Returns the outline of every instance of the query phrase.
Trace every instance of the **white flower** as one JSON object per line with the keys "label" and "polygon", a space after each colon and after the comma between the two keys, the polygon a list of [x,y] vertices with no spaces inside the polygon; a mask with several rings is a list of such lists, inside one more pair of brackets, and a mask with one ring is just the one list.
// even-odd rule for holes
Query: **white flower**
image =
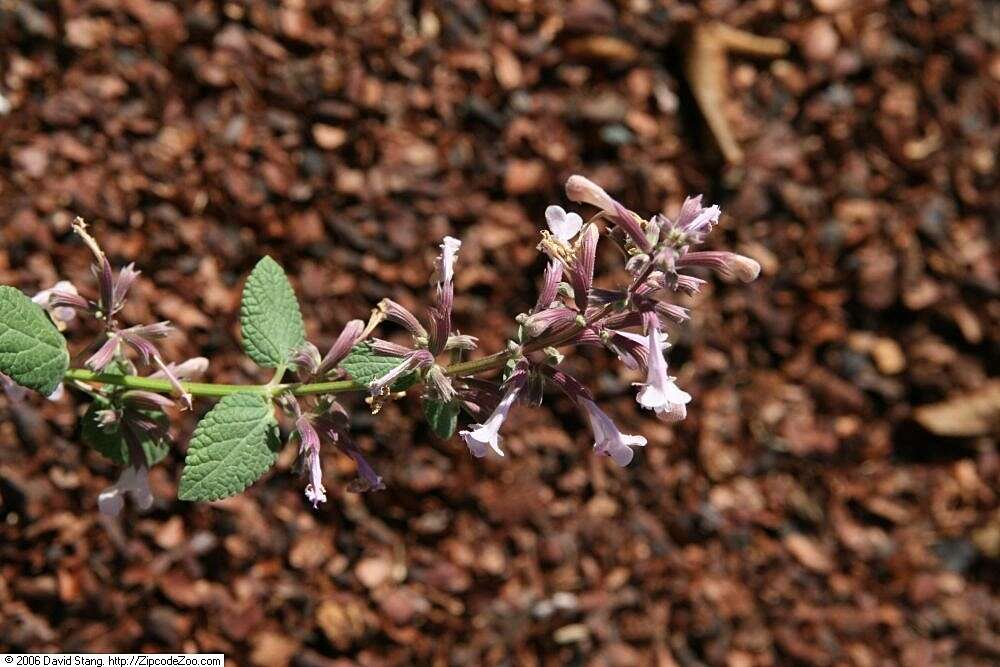
{"label": "white flower", "polygon": [[554,236],[563,242],[567,243],[579,233],[582,227],[583,223],[581,216],[573,212],[566,212],[562,207],[553,205],[546,208],[545,215],[548,226]]}
{"label": "white flower", "polygon": [[580,403],[586,412],[595,438],[594,448],[595,453],[607,455],[613,459],[617,465],[624,467],[630,463],[635,452],[630,448],[645,446],[648,441],[642,436],[622,434],[611,418],[589,399],[581,398]]}
{"label": "white flower", "polygon": [[477,457],[484,457],[487,453],[489,448],[500,456],[505,456],[500,446],[502,440],[499,431],[523,384],[518,381],[509,388],[492,414],[483,424],[473,424],[474,430],[470,431],[466,430],[459,433],[472,454]]}
{"label": "white flower", "polygon": [[138,508],[146,511],[153,505],[153,496],[149,488],[148,479],[148,469],[144,466],[137,467],[129,465],[123,470],[117,482],[112,486],[101,492],[98,497],[99,510],[105,515],[113,518],[118,516],[124,507],[124,495],[131,494]]}
{"label": "white flower", "polygon": [[51,307],[49,303],[50,297],[53,292],[63,292],[75,295],[79,294],[74,284],[68,281],[59,281],[52,287],[38,292],[31,300],[42,307],[47,311],[59,330],[64,330],[67,323],[76,318],[76,313],[75,309],[67,306]]}
{"label": "white flower", "polygon": [[435,269],[434,282],[448,284],[453,283],[454,273],[454,267],[458,252],[461,246],[461,240],[450,236],[445,236],[441,246],[442,253],[437,258],[435,264]]}
{"label": "white flower", "polygon": [[686,418],[686,404],[691,401],[691,396],[679,388],[671,377],[667,376],[667,365],[662,352],[666,337],[659,332],[655,326],[649,326],[649,330],[647,346],[648,350],[647,377],[645,383],[639,383],[640,389],[637,395],[637,402],[644,408],[654,410],[660,419],[671,422]]}

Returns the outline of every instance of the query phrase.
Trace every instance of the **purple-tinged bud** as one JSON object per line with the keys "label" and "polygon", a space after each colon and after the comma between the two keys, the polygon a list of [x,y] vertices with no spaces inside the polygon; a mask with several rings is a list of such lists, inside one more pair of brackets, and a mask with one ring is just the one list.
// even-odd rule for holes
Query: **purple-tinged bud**
{"label": "purple-tinged bud", "polygon": [[100,410],[95,413],[95,420],[101,430],[107,433],[117,429],[120,418],[118,411],[113,409],[103,409],[105,410]]}
{"label": "purple-tinged bud", "polygon": [[102,346],[90,357],[86,360],[85,365],[95,372],[102,372],[110,365],[118,353],[121,339],[118,333],[109,336]]}
{"label": "purple-tinged bud", "polygon": [[318,370],[321,360],[319,351],[313,343],[305,341],[293,351],[291,358],[291,364],[307,377],[311,377]]}
{"label": "purple-tinged bud", "polygon": [[576,326],[576,321],[579,313],[572,309],[560,306],[551,308],[523,317],[522,323],[525,331],[530,338],[536,338],[547,331],[553,331],[553,333],[564,333]]}
{"label": "purple-tinged bud", "polygon": [[545,213],[545,217],[549,228],[551,232],[556,238],[565,243],[569,243],[580,231],[583,224],[583,220],[578,214],[571,212],[567,213],[562,207],[553,205],[546,208]]}
{"label": "purple-tinged bud", "polygon": [[436,364],[428,369],[425,378],[426,385],[430,388],[432,396],[444,402],[449,403],[454,400],[456,396],[456,392],[449,377],[445,373],[443,368]]}
{"label": "purple-tinged bud", "polygon": [[551,259],[548,264],[545,271],[542,285],[536,305],[533,311],[538,312],[549,308],[555,300],[558,292],[558,288],[563,274],[563,264],[557,260]]}
{"label": "purple-tinged bud", "polygon": [[118,274],[117,278],[114,282],[112,293],[112,305],[111,314],[116,313],[123,307],[128,291],[141,272],[135,269],[134,263],[130,263],[121,269]]}
{"label": "purple-tinged bud", "polygon": [[379,338],[373,338],[370,342],[371,349],[378,354],[386,356],[400,357],[404,357],[414,351],[412,348]]}
{"label": "purple-tinged bud", "polygon": [[445,346],[445,351],[454,350],[460,350],[471,351],[477,349],[478,345],[478,338],[470,335],[460,334],[454,334],[449,337]]}
{"label": "purple-tinged bud", "polygon": [[568,269],[568,278],[574,290],[575,300],[578,308],[582,311],[586,310],[588,297],[593,281],[593,277],[597,244],[599,235],[596,225],[588,224],[580,234],[574,259]]}
{"label": "purple-tinged bud", "polygon": [[317,374],[324,375],[338,366],[360,339],[366,325],[360,320],[356,319],[350,321],[346,324],[336,340],[322,360],[317,370]]}
{"label": "purple-tinged bud", "polygon": [[99,305],[103,316],[106,320],[110,320],[115,313],[114,308],[114,288],[115,284],[112,267],[106,257],[102,255],[99,261],[99,265],[93,267],[96,278],[97,277],[99,285]]}
{"label": "purple-tinged bud", "polygon": [[625,232],[641,252],[648,253],[652,250],[652,245],[646,235],[645,231],[642,226],[641,218],[617,202],[614,202],[614,210],[610,217],[611,221]]}
{"label": "purple-tinged bud", "polygon": [[716,271],[725,279],[737,279],[743,282],[750,282],[757,278],[761,269],[759,263],[748,257],[727,251],[701,251],[697,252],[688,252],[678,259],[676,263],[677,268],[688,267],[705,267]]}
{"label": "purple-tinged bud", "polygon": [[615,201],[605,190],[592,181],[581,175],[571,175],[565,185],[566,196],[572,201],[579,203],[586,203],[596,207],[607,213],[614,213]]}
{"label": "purple-tinged bud", "polygon": [[122,401],[132,407],[142,410],[161,410],[173,406],[173,401],[166,397],[153,392],[141,390],[130,390],[122,393]]}
{"label": "purple-tinged bud", "polygon": [[617,465],[624,467],[630,463],[634,455],[632,447],[646,446],[647,440],[642,436],[623,434],[608,415],[601,410],[592,400],[582,399],[578,402],[583,409],[590,423],[595,439],[594,447],[595,453],[611,457]]}
{"label": "purple-tinged bud", "polygon": [[438,355],[445,349],[451,330],[451,308],[450,295],[451,289],[447,288],[439,290],[439,297],[448,303],[439,303],[428,308],[428,314],[431,324],[431,330],[428,347],[433,354]]}
{"label": "purple-tinged bud", "polygon": [[663,319],[678,323],[682,323],[690,319],[690,309],[675,304],[663,302],[658,302],[654,307],[655,312]]}
{"label": "purple-tinged bud", "polygon": [[378,304],[378,309],[384,313],[385,319],[396,323],[404,327],[414,338],[427,340],[427,332],[414,315],[406,308],[391,299],[384,299]]}
{"label": "purple-tinged bud", "polygon": [[440,354],[445,348],[447,340],[451,332],[451,318],[454,295],[454,265],[462,242],[457,239],[449,236],[444,238],[441,248],[442,252],[438,257],[435,264],[435,273],[433,281],[437,283],[436,303],[429,310],[429,315],[432,325],[431,334],[428,343],[429,347],[434,354]]}
{"label": "purple-tinged bud", "polygon": [[469,430],[463,430],[458,433],[464,441],[472,455],[478,458],[482,458],[491,450],[501,457],[505,455],[501,448],[502,438],[499,431],[516,399],[527,380],[527,373],[525,369],[513,372],[504,385],[504,394],[499,404],[485,422],[471,425]]}

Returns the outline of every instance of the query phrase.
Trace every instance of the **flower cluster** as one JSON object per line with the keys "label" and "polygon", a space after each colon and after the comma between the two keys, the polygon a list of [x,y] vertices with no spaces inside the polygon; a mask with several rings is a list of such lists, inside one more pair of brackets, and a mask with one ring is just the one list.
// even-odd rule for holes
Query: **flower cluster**
{"label": "flower cluster", "polygon": [[[710,269],[729,279],[754,280],[761,269],[755,260],[730,252],[696,250],[719,220],[719,207],[702,205],[701,197],[686,198],[675,220],[658,213],[647,219],[628,209],[586,177],[573,176],[565,183],[568,200],[595,208],[589,220],[558,205],[548,206],[538,248],[548,258],[536,304],[515,318],[516,326],[504,350],[469,360],[479,341],[454,329],[452,321],[456,268],[462,241],[445,236],[431,281],[431,303],[422,319],[393,299],[382,299],[367,321],[349,320],[324,355],[307,339],[292,288],[278,264],[265,257],[251,275],[244,290],[244,347],[257,363],[276,370],[269,384],[247,386],[192,383],[206,373],[208,361],[200,357],[177,364],[165,362],[156,344],[173,331],[169,322],[124,326],[119,318],[130,288],[140,274],[131,263],[116,271],[79,218],[73,228],[95,256],[96,297],[88,299],[66,280],[34,296],[34,306],[22,294],[11,307],[47,311],[51,324],[40,314],[49,341],[56,338],[80,312],[100,321],[103,333],[81,369],[60,370],[42,382],[21,365],[0,363],[0,383],[10,398],[20,398],[17,380],[46,392],[61,378],[97,401],[89,413],[90,427],[108,436],[94,446],[126,467],[117,482],[99,495],[98,506],[111,517],[121,512],[128,495],[141,510],[155,502],[148,486],[148,467],[164,456],[169,408],[191,409],[194,395],[224,398],[206,417],[201,441],[196,431],[179,489],[183,499],[215,499],[238,493],[266,470],[274,455],[275,407],[287,417],[292,436],[298,443],[298,467],[306,477],[305,496],[315,508],[328,499],[322,465],[324,441],[356,462],[358,477],[348,488],[358,492],[383,489],[385,484],[350,437],[350,410],[338,399],[341,392],[362,391],[373,414],[414,384],[421,384],[425,413],[434,432],[448,438],[456,431],[474,457],[505,456],[501,428],[516,403],[539,405],[548,386],[562,391],[578,408],[593,432],[593,450],[625,467],[647,439],[623,432],[599,406],[589,388],[562,368],[563,349],[581,345],[604,347],[645,379],[636,384],[636,403],[668,423],[684,419],[691,398],[668,372],[666,324],[687,321],[690,312],[673,301],[675,296],[696,294],[706,281],[689,273],[691,269]],[[618,288],[598,287],[593,282],[599,242],[603,236],[619,250],[627,278]],[[223,443],[255,448],[251,463],[233,464]],[[387,323],[401,327],[409,337],[403,344],[375,336]],[[262,298],[297,316],[291,324],[271,308],[256,308]],[[50,348],[53,368],[67,363],[56,345]],[[474,376],[499,369],[501,377],[491,381]],[[460,413],[465,412],[472,423],[458,430]],[[152,368],[147,376],[138,375],[137,362]]]}
{"label": "flower cluster", "polygon": [[[471,453],[479,458],[490,452],[503,456],[500,429],[513,405],[526,390],[547,383],[559,388],[583,411],[593,431],[595,452],[611,457],[618,465],[625,466],[633,459],[633,447],[646,445],[645,437],[623,434],[608,415],[599,408],[584,385],[557,367],[561,356],[554,347],[586,344],[604,346],[630,368],[645,370],[645,381],[637,384],[637,404],[669,422],[684,419],[691,396],[679,388],[668,370],[664,354],[668,344],[663,328],[666,321],[685,321],[689,311],[669,301],[674,292],[697,293],[704,281],[685,272],[691,268],[702,267],[715,270],[725,277],[749,281],[757,277],[760,267],[753,259],[730,252],[692,251],[719,221],[720,209],[716,206],[703,207],[700,196],[686,199],[676,220],[659,214],[647,219],[628,209],[587,178],[575,174],[565,183],[568,199],[595,207],[599,210],[586,224],[580,215],[552,205],[544,212],[549,230],[543,231],[539,247],[549,258],[536,307],[518,317],[520,327],[511,347],[516,351],[510,361],[510,371],[502,385],[502,398],[489,416],[460,433]],[[632,281],[618,290],[593,287],[595,261],[601,225],[620,250]]]}

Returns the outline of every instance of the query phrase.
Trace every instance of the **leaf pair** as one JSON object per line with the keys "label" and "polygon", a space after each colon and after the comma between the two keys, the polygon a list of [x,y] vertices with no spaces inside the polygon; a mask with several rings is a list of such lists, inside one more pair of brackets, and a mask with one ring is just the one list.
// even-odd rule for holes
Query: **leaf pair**
{"label": "leaf pair", "polygon": [[[273,403],[269,396],[249,392],[226,396],[209,411],[197,426],[189,445],[178,493],[181,500],[207,501],[221,499],[241,492],[265,473],[275,461],[280,444]],[[241,323],[243,348],[251,359],[265,368],[286,368],[294,351],[305,342],[305,328],[296,296],[281,266],[270,257],[264,257],[257,264],[246,281],[241,302]]]}

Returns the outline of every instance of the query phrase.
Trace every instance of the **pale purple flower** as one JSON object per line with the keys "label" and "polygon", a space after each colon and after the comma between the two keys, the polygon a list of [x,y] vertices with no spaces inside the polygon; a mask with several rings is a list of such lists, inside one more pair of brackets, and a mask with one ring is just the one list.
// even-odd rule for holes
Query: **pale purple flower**
{"label": "pale purple flower", "polygon": [[426,339],[428,335],[426,330],[413,313],[403,306],[391,299],[385,298],[380,301],[377,308],[383,313],[386,320],[394,322],[404,327],[415,338],[421,338]]}
{"label": "pale purple flower", "polygon": [[148,510],[152,505],[154,500],[148,482],[148,470],[145,465],[130,465],[124,468],[115,484],[101,492],[98,497],[98,505],[101,513],[112,518],[117,517],[123,509],[126,495],[131,495],[137,507],[141,510]]}
{"label": "pale purple flower", "polygon": [[[209,360],[204,357],[194,357],[178,364],[171,362],[166,364],[167,371],[172,373],[178,378],[184,380],[197,380],[202,378],[207,371],[209,364]],[[161,370],[157,370],[150,374],[150,378],[163,378],[167,377],[167,373]]]}
{"label": "pale purple flower", "polygon": [[336,340],[322,360],[317,370],[318,375],[323,375],[334,369],[348,354],[353,347],[359,342],[365,329],[364,323],[360,320],[355,319],[350,321],[346,324]]}
{"label": "pale purple flower", "polygon": [[65,329],[67,324],[76,317],[77,308],[67,305],[57,305],[51,302],[52,297],[59,293],[67,296],[68,300],[76,297],[86,308],[86,301],[80,298],[74,284],[66,280],[57,282],[53,287],[38,292],[31,300],[45,309],[57,327],[61,331]]}
{"label": "pale purple flower", "polygon": [[441,254],[436,258],[435,265],[435,269],[432,281],[439,284],[448,284],[453,283],[454,277],[454,267],[458,252],[462,244],[460,240],[450,236],[445,236],[441,245]]}
{"label": "pale purple flower", "polygon": [[595,453],[601,454],[611,457],[617,465],[624,467],[631,463],[634,453],[631,448],[645,446],[647,442],[643,436],[622,434],[611,418],[605,413],[591,400],[583,398],[578,401],[588,417],[595,440],[594,447]]}
{"label": "pale purple flower", "polygon": [[615,200],[602,188],[592,181],[583,176],[577,175],[571,175],[564,186],[568,198],[572,201],[579,203],[587,203],[598,208],[609,214],[614,212]]}
{"label": "pale purple flower", "polygon": [[675,225],[689,235],[696,235],[700,238],[717,224],[721,213],[720,208],[716,205],[705,207],[701,206],[702,195],[686,198]]}
{"label": "pale purple flower", "polygon": [[679,388],[671,377],[667,376],[667,365],[663,353],[666,337],[659,331],[657,318],[654,314],[647,323],[648,333],[647,350],[648,348],[647,377],[645,383],[636,383],[640,388],[637,394],[637,402],[644,408],[653,410],[659,418],[670,422],[682,420],[686,417],[686,404],[691,401],[691,396]]}
{"label": "pale purple flower", "polygon": [[567,243],[573,239],[581,230],[583,223],[581,216],[573,212],[568,212],[559,206],[554,205],[546,207],[545,216],[549,228],[554,236],[562,242]]}
{"label": "pale purple flower", "polygon": [[297,414],[295,425],[295,431],[300,440],[300,454],[310,479],[304,491],[305,495],[316,509],[320,503],[326,502],[325,488],[322,482],[322,469],[320,457],[320,442],[319,435],[307,416],[301,413],[296,403],[294,409]]}
{"label": "pale purple flower", "polygon": [[461,244],[461,240],[446,235],[441,246],[441,254],[436,258],[434,275],[432,281],[437,284],[436,301],[429,309],[429,317],[431,324],[431,331],[427,344],[430,350],[436,355],[444,351],[451,332],[451,319],[454,295],[454,267]]}
{"label": "pale purple flower", "polygon": [[507,381],[504,394],[500,402],[490,416],[481,424],[473,424],[469,427],[473,430],[464,430],[459,432],[473,456],[480,458],[485,456],[490,449],[502,457],[504,453],[501,448],[502,438],[499,431],[516,399],[527,379],[527,373],[523,370],[516,370]]}
{"label": "pale purple flower", "polygon": [[750,282],[757,278],[761,268],[759,263],[748,257],[735,253],[723,251],[700,251],[686,253],[676,260],[676,267],[704,267],[717,271],[724,279],[737,279],[743,282]]}

